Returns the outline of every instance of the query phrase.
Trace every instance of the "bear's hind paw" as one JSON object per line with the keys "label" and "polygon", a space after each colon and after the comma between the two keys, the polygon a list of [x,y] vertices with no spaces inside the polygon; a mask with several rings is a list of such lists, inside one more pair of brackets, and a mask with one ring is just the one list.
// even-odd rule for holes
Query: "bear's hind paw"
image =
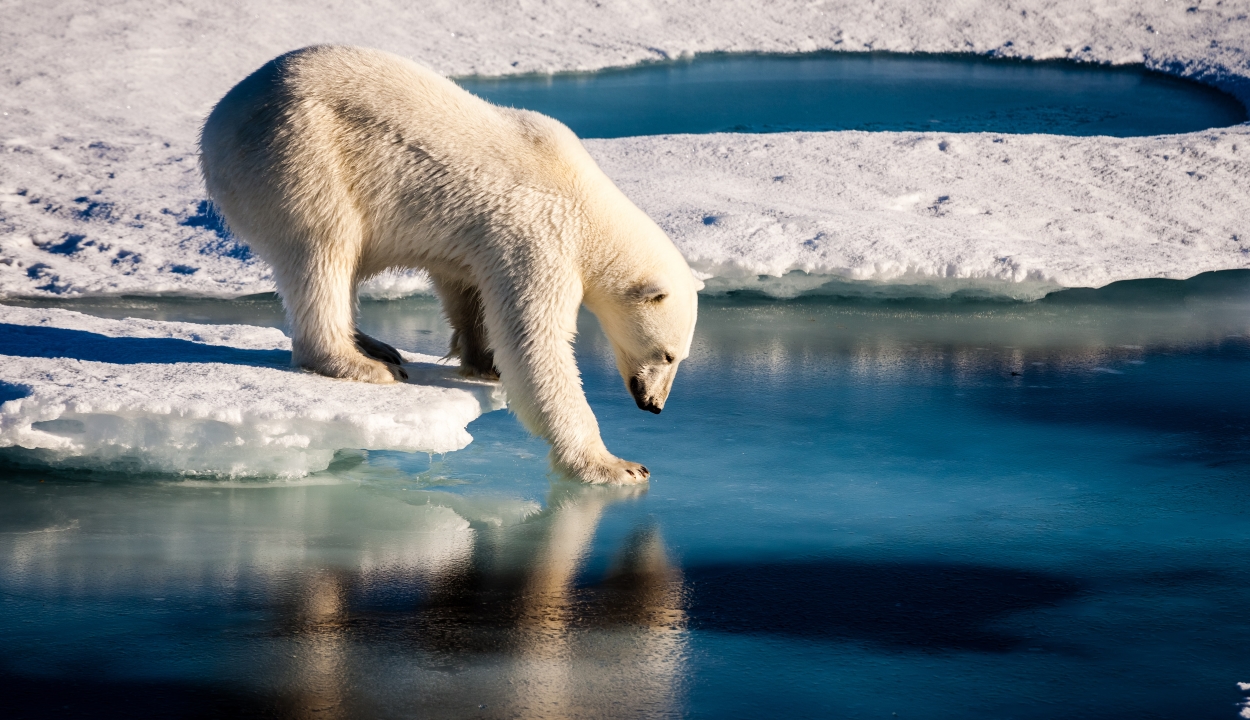
{"label": "bear's hind paw", "polygon": [[484,370],[481,368],[462,364],[458,372],[463,378],[490,381],[499,381],[499,374],[497,370],[492,367],[488,370]]}

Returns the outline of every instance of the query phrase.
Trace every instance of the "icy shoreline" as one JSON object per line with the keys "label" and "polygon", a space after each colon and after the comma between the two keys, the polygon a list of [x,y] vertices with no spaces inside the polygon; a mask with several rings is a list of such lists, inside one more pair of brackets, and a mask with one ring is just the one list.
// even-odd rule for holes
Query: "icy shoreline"
{"label": "icy shoreline", "polygon": [[230,477],[253,476],[299,477],[328,467],[336,450],[354,448],[440,453],[461,449],[472,440],[465,426],[482,413],[504,407],[499,385],[464,380],[434,357],[406,353],[411,384],[379,386],[330,379],[290,368],[289,339],[276,329],[237,325],[205,325],[132,319],[109,320],[64,310],[0,306],[0,448],[25,448],[24,456],[41,464]]}
{"label": "icy shoreline", "polygon": [[[1212,84],[1250,104],[1250,2],[1222,3],[1028,1],[1002,5],[985,2],[770,3],[599,4],[591,7],[565,0],[539,6],[436,2],[419,7],[376,1],[344,11],[295,3],[218,4],[210,13],[183,3],[97,5],[78,1],[30,8],[0,28],[6,54],[0,79],[0,297],[128,293],[234,296],[272,289],[267,268],[227,236],[208,210],[194,161],[198,122],[222,92],[256,66],[284,50],[317,42],[349,42],[379,47],[418,59],[447,74],[500,74],[590,69],[711,52],[900,51],[975,53],[1010,57],[1138,64]],[[866,287],[976,288],[1026,299],[1058,286],[1093,286],[1140,277],[1184,278],[1207,270],[1250,267],[1239,219],[1250,216],[1248,126],[1183,135],[1132,139],[894,133],[842,133],[649,137],[589,142],[590,150],[625,191],[663,224],[713,290],[753,286],[781,296],[806,291],[828,279],[861,283]],[[369,295],[392,297],[428,289],[420,277],[391,274],[370,285]]]}

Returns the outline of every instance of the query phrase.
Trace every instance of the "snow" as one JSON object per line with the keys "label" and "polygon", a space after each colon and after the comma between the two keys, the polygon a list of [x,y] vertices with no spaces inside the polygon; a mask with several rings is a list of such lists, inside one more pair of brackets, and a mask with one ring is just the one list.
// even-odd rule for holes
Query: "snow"
{"label": "snow", "polygon": [[[227,236],[207,206],[195,163],[196,128],[214,102],[236,81],[280,51],[318,42],[356,43],[395,51],[449,74],[498,74],[590,69],[717,51],[803,52],[813,50],[963,52],[1025,58],[1134,63],[1201,80],[1250,102],[1250,1],[1021,0],[1016,2],[883,0],[877,3],[782,1],[625,2],[442,0],[418,4],[373,0],[345,5],[284,2],[67,2],[5,5],[0,12],[0,144],[0,295],[143,293],[231,296],[272,289],[267,268]],[[1205,270],[1250,266],[1242,250],[1248,232],[1236,220],[1247,216],[1247,126],[1187,135],[1131,139],[972,135],[843,133],[635,138],[588,143],[609,174],[670,232],[712,290],[755,286],[781,295],[810,290],[835,279],[841,288],[880,293],[916,283],[938,294],[971,287],[1028,298],[1060,285],[1095,285],[1135,277],[1186,277]],[[381,298],[429,290],[421,276],[394,274],[371,283],[366,292]]]}
{"label": "snow", "polygon": [[277,329],[235,325],[204,325],[131,319],[107,320],[64,310],[0,306],[0,441],[0,447],[26,449],[6,457],[64,466],[216,476],[271,476],[295,478],[327,468],[337,450],[348,448],[440,453],[461,449],[472,440],[465,426],[483,412],[503,407],[499,385],[465,380],[435,357],[405,353],[410,383],[382,386],[331,379],[290,368],[290,341]]}
{"label": "snow", "polygon": [[360,295],[371,299],[380,300],[395,299],[420,294],[432,294],[432,284],[428,276],[422,271],[402,269],[392,269],[383,272],[365,281],[359,288]]}
{"label": "snow", "polygon": [[712,290],[751,287],[782,296],[811,290],[833,277],[874,284],[835,283],[838,293],[900,292],[885,285],[917,285],[939,295],[968,288],[1031,300],[1062,286],[1098,287],[1117,280],[1161,276],[1184,279],[1205,271],[1250,266],[1250,130],[1239,129],[1152,138],[1069,137],[1029,135],[842,132],[750,136],[718,135],[636,138],[588,143],[604,168],[635,201],[666,229]]}

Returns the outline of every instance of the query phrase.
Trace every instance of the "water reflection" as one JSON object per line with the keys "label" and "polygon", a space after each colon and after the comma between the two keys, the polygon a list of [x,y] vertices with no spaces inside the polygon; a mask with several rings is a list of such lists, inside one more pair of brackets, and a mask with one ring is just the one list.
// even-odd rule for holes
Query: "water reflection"
{"label": "water reflection", "polygon": [[281,619],[300,640],[292,657],[292,680],[294,705],[290,717],[344,718],[349,699],[347,695],[350,687],[347,663],[350,650],[347,637],[350,615],[346,597],[353,578],[342,572],[325,571],[311,573],[288,616]]}
{"label": "water reflection", "polygon": [[[1151,352],[1188,351],[1196,347],[1215,347],[1250,337],[1250,285],[1236,297],[1199,297],[1171,302],[1138,303],[1098,302],[981,303],[935,302],[862,302],[810,299],[797,303],[745,298],[703,300],[688,376],[699,372],[700,364],[763,376],[792,377],[795,372],[814,374],[847,373],[853,376],[885,382],[953,374],[962,381],[983,370],[1020,372],[1037,367],[1068,370],[1092,370],[1105,364],[1136,360]],[[584,323],[581,344],[586,355],[605,359],[610,350],[590,320]]]}
{"label": "water reflection", "polygon": [[[473,444],[442,458],[395,453],[344,456],[311,487],[232,488],[222,484],[140,485],[117,476],[83,482],[0,470],[0,694],[16,716],[49,717],[48,700],[90,708],[79,716],[332,717],[857,716],[1038,717],[1058,705],[1079,716],[1219,716],[1248,636],[1229,608],[1246,607],[1249,581],[1235,560],[1250,535],[1236,502],[1249,466],[1250,273],[1218,273],[1225,286],[1154,281],[1031,303],[704,299],[695,349],[662,416],[640,413],[628,399],[599,332],[587,317],[578,346],[585,387],[612,449],[646,461],[656,475],[647,495],[548,483],[545,446],[504,413],[489,413],[472,424]],[[443,352],[447,337],[433,300],[362,304],[364,328],[408,350]],[[276,300],[196,305],[202,315],[234,322],[262,322]],[[98,312],[168,313],[163,301],[127,302]]]}
{"label": "water reflection", "polygon": [[658,528],[642,526],[629,535],[601,582],[580,585],[576,580],[605,507],[637,496],[640,490],[559,485],[552,489],[545,512],[514,531],[501,527],[480,533],[477,548],[479,562],[466,566],[464,575],[440,587],[415,623],[410,638],[426,650],[450,658],[507,656],[513,659],[500,686],[508,691],[494,694],[490,702],[523,717],[573,717],[662,714],[676,710],[685,651],[685,623],[683,580],[680,570],[671,562]]}
{"label": "water reflection", "polygon": [[[279,717],[342,718],[416,713],[424,717],[522,717],[657,716],[678,712],[686,652],[685,582],[656,527],[642,525],[629,534],[602,577],[587,577],[586,562],[605,508],[635,498],[639,491],[554,484],[541,511],[522,500],[460,497],[458,512],[435,503],[442,493],[391,487],[183,488],[47,483],[0,483],[0,587],[11,605],[55,606],[55,621],[23,626],[21,611],[7,613],[0,625],[18,641],[3,668],[4,683],[80,677],[81,626],[65,618],[95,618],[95,653],[108,646],[110,659],[92,692],[111,697],[108,685],[158,681],[168,671],[152,661],[172,652],[204,664],[197,681],[251,698]],[[511,505],[513,524],[498,523],[500,505]]]}
{"label": "water reflection", "polygon": [[[887,381],[918,370],[936,375],[953,370],[963,375],[991,364],[1007,373],[1043,366],[1092,370],[1107,363],[1136,359],[1148,352],[1183,350],[1250,336],[1250,269],[1205,273],[1185,281],[1155,279],[1117,282],[1100,289],[1068,289],[1031,303],[1000,301],[809,297],[793,301],[777,301],[745,294],[703,297],[692,356],[683,367],[682,378],[695,374],[699,361],[784,377],[800,368],[816,372],[846,364],[855,374]],[[135,297],[40,300],[8,299],[8,303],[59,307],[104,317],[281,326],[284,318],[276,295],[260,295],[236,300],[195,300]],[[404,349],[438,355],[445,354],[451,336],[436,299],[414,296],[400,301],[363,302],[360,307],[361,328]],[[592,316],[584,313],[580,325],[579,352],[603,365],[610,364],[609,349]]]}

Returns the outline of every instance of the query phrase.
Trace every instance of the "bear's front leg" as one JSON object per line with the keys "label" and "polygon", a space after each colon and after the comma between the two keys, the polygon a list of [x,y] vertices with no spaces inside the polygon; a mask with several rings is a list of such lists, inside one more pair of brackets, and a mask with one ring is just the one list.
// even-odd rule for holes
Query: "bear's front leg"
{"label": "bear's front leg", "polygon": [[571,282],[557,289],[565,292],[538,293],[483,287],[481,293],[486,321],[501,379],[507,394],[509,407],[528,429],[552,443],[551,460],[555,470],[587,483],[628,485],[646,482],[650,473],[645,466],[613,456],[602,442],[597,421],[585,397],[572,346],[581,297],[580,284]]}

